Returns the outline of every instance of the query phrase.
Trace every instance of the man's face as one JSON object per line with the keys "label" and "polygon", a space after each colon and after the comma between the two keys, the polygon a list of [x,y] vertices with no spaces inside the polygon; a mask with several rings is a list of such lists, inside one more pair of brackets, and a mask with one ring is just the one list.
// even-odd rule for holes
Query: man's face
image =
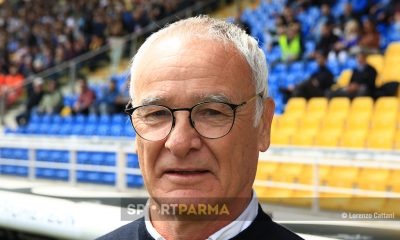
{"label": "man's face", "polygon": [[[249,197],[255,175],[259,150],[265,151],[269,145],[269,119],[257,127],[253,126],[255,110],[255,100],[237,109],[235,121],[230,133],[220,139],[208,139],[201,136],[191,127],[188,117],[190,113],[183,111],[175,112],[176,122],[174,128],[166,139],[153,142],[137,137],[136,142],[139,161],[146,187],[153,198],[179,198],[186,197],[190,198],[211,197]],[[144,99],[158,99],[156,103],[173,108],[189,108],[198,103],[204,101],[204,97],[211,95],[225,95],[231,103],[238,104],[249,99],[256,94],[251,78],[251,71],[246,61],[230,46],[224,46],[216,41],[193,39],[184,41],[179,38],[167,37],[159,40],[149,48],[134,71],[134,106],[142,105]],[[273,103],[267,101],[270,106],[268,116],[264,114],[263,119],[272,118]]]}

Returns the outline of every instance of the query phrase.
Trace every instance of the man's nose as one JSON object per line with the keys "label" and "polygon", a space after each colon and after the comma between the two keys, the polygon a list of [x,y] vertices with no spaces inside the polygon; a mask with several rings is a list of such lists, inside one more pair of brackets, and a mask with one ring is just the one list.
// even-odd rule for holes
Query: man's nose
{"label": "man's nose", "polygon": [[185,157],[189,152],[193,150],[197,150],[201,148],[201,140],[200,136],[190,123],[189,112],[174,112],[175,120],[175,124],[165,143],[165,147],[173,154],[179,158]]}

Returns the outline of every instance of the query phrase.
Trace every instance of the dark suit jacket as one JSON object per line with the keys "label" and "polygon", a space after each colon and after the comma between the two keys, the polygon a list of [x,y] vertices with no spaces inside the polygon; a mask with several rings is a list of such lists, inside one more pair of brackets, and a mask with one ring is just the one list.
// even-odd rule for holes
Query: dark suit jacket
{"label": "dark suit jacket", "polygon": [[[301,240],[303,239],[282,226],[272,221],[272,220],[267,214],[263,212],[261,206],[259,206],[258,213],[255,219],[251,225],[243,231],[238,234],[231,240],[257,240],[265,239],[272,240]],[[97,239],[99,240],[154,240],[151,236],[146,229],[144,218],[143,217],[139,219],[121,227]]]}

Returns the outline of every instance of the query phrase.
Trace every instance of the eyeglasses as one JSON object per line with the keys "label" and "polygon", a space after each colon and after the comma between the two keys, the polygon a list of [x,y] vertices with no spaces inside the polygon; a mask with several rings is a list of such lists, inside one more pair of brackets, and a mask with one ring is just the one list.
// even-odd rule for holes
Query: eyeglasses
{"label": "eyeglasses", "polygon": [[196,130],[198,134],[206,138],[215,139],[223,137],[229,133],[233,126],[235,119],[237,109],[242,106],[250,102],[258,97],[262,97],[262,93],[259,93],[248,100],[239,104],[235,104],[223,102],[216,102],[208,101],[199,103],[190,108],[178,108],[172,109],[165,106],[152,104],[133,107],[129,102],[125,111],[130,117],[133,128],[140,137],[146,140],[153,141],[157,141],[165,139],[171,132],[175,125],[176,119],[173,112],[182,111],[189,111],[189,121],[192,127]]}

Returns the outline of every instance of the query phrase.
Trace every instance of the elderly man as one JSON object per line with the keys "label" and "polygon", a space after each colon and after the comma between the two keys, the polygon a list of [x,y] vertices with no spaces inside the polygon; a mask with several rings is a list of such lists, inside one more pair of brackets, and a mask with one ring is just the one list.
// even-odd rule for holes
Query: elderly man
{"label": "elderly man", "polygon": [[[193,240],[216,239],[302,239],[295,234],[275,223],[262,210],[252,189],[257,167],[259,151],[266,151],[270,143],[270,127],[274,111],[274,103],[267,95],[267,70],[265,58],[255,39],[236,26],[206,17],[197,17],[179,21],[161,30],[149,37],[139,50],[132,63],[131,74],[131,91],[132,101],[127,110],[138,137],[136,141],[137,152],[144,181],[150,196],[149,204],[152,206],[145,210],[145,217],[124,226],[99,239],[188,239]],[[173,203],[196,205],[220,207],[216,212],[213,208],[212,214],[197,214],[192,218],[184,211],[162,212],[163,205],[173,206]],[[211,213],[204,209],[203,213]]]}

